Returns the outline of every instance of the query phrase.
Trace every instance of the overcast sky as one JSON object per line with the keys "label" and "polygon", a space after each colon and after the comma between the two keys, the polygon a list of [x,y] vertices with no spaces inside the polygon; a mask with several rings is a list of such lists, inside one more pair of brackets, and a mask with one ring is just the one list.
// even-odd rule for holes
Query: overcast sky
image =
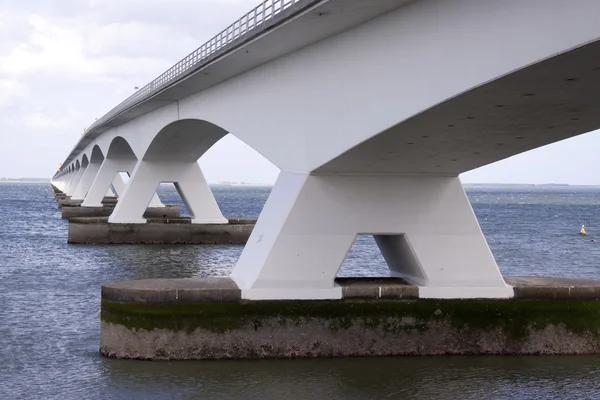
{"label": "overcast sky", "polygon": [[[0,177],[51,177],[88,125],[134,92],[134,87],[144,85],[259,3],[258,0],[0,0]],[[593,132],[520,155],[462,175],[463,182],[600,184],[600,132]],[[270,183],[275,180],[279,170],[236,138],[227,136],[211,149],[200,161],[209,182],[216,182],[225,180]]]}

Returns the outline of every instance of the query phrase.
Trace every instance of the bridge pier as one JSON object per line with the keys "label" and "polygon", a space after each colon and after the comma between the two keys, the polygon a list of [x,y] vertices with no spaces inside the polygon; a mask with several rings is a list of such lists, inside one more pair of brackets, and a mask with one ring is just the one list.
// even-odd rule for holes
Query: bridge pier
{"label": "bridge pier", "polygon": [[106,158],[100,167],[86,196],[82,204],[82,207],[100,207],[102,206],[101,202],[113,182],[120,171],[126,171],[134,168],[136,161],[134,158],[126,158],[122,159],[116,158]]}
{"label": "bridge pier", "polygon": [[422,298],[509,298],[513,296],[512,288],[504,282],[458,177],[343,175],[316,175],[282,172],[231,276],[240,288],[244,299],[262,300],[269,299],[340,299],[343,289],[334,283],[335,276],[358,234],[373,234],[393,276],[402,278],[418,287]]}
{"label": "bridge pier", "polygon": [[84,173],[87,168],[86,166],[81,166],[80,168],[75,171],[74,177],[66,193],[68,196],[72,196],[80,181]]}
{"label": "bridge pier", "polygon": [[63,188],[64,190],[66,176],[62,175],[64,176],[61,176],[54,181],[55,186],[57,190],[61,192],[59,193],[63,193]]}
{"label": "bridge pier", "polygon": [[61,190],[63,190],[61,191],[67,195],[68,195],[68,191],[69,191],[72,184],[76,176],[76,171],[72,171],[68,174],[67,174],[64,186]]}
{"label": "bridge pier", "polygon": [[95,177],[100,169],[101,163],[90,162],[84,171],[80,180],[71,197],[72,200],[84,200],[93,182]]}
{"label": "bridge pier", "polygon": [[148,161],[142,160],[137,164],[120,200],[109,218],[109,223],[117,223],[138,224],[147,222],[143,214],[157,188],[161,182],[173,182],[189,212],[192,224],[227,224],[228,220],[224,218],[197,162],[155,161]]}
{"label": "bridge pier", "polygon": [[[114,179],[112,183],[111,187],[117,197],[122,197],[125,191],[126,184],[120,174],[117,174]],[[148,207],[157,208],[161,207],[165,207],[156,193],[154,193]],[[119,172],[125,172],[130,176],[134,168]]]}

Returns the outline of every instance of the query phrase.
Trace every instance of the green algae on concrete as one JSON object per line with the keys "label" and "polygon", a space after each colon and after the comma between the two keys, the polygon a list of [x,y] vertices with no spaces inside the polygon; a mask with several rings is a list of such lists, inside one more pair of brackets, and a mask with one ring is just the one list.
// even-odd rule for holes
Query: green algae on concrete
{"label": "green algae on concrete", "polygon": [[352,325],[355,320],[359,320],[367,327],[381,327],[385,332],[394,333],[401,331],[425,331],[431,322],[445,320],[458,330],[470,329],[487,330],[499,328],[511,339],[520,339],[528,335],[531,330],[542,330],[549,326],[563,325],[569,331],[579,334],[588,332],[598,337],[600,330],[600,302],[593,300],[574,300],[564,301],[542,300],[429,300],[373,301],[268,301],[185,304],[141,304],[116,302],[103,299],[101,317],[103,321],[122,325],[128,328],[149,330],[156,329],[182,330],[191,332],[198,328],[216,333],[243,328],[249,325],[260,325],[260,320],[273,317],[280,318],[282,324],[293,323],[298,324],[311,319],[328,319],[332,330],[342,330]]}

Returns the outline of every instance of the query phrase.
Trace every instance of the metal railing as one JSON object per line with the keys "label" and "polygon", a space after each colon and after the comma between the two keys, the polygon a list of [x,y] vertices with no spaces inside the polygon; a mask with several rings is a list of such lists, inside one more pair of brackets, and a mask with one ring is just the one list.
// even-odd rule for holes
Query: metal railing
{"label": "metal railing", "polygon": [[129,97],[93,123],[86,132],[90,132],[95,128],[103,125],[123,112],[165,88],[201,65],[211,56],[243,36],[260,27],[291,6],[304,0],[267,0],[222,31],[214,37],[145,86],[136,91],[136,93]]}

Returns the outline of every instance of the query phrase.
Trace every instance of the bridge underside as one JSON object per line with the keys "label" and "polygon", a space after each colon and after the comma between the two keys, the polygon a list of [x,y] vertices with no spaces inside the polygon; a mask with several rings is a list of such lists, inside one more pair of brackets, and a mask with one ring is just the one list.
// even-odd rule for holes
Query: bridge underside
{"label": "bridge underside", "polygon": [[[569,52],[532,65],[452,98],[397,125],[360,144],[315,170],[314,173],[409,174],[455,176],[459,174],[541,146],[595,130],[600,127],[600,42],[596,41]],[[411,101],[398,93],[398,104]]]}

